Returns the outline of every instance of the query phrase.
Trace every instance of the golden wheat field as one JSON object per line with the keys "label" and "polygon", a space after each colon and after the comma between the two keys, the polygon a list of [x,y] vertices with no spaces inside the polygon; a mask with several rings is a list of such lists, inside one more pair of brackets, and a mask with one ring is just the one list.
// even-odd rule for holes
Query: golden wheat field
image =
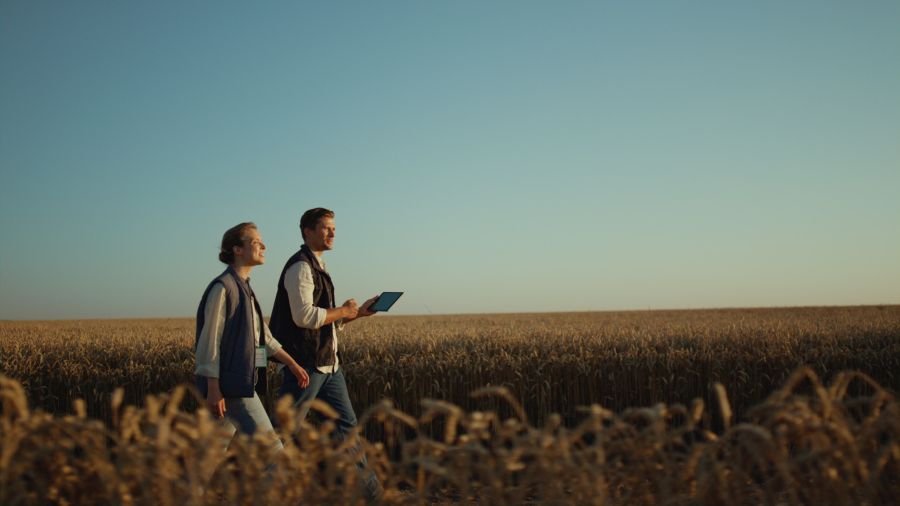
{"label": "golden wheat field", "polygon": [[[900,406],[895,398],[900,384],[900,306],[855,307],[398,317],[380,316],[348,325],[342,338],[348,387],[359,418],[362,443],[386,489],[385,504],[894,504],[900,492]],[[0,397],[0,504],[361,504],[352,456],[329,441],[328,409],[322,407],[316,424],[295,420],[288,405],[269,404],[280,424],[286,447],[271,463],[262,440],[238,440],[225,453],[218,425],[196,406],[190,390],[178,387],[192,378],[193,319],[43,322],[0,322]]]}

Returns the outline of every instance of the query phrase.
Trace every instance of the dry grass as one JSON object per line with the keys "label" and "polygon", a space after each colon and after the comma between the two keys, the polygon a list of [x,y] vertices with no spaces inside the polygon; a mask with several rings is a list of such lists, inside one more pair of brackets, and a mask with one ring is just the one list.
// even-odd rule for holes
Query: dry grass
{"label": "dry grass", "polygon": [[[839,370],[863,371],[889,390],[900,391],[900,306],[815,308],[399,317],[379,316],[348,325],[342,340],[351,397],[359,413],[387,396],[402,410],[418,416],[421,398],[445,399],[467,410],[499,410],[503,416],[511,413],[503,403],[469,398],[469,393],[484,386],[506,386],[521,403],[531,424],[542,425],[549,413],[559,413],[568,427],[580,421],[579,406],[598,404],[617,412],[629,407],[681,402],[700,397],[709,406],[717,401],[710,385],[720,381],[730,394],[733,413],[739,417],[783,383],[792,370],[806,364],[827,381]],[[109,421],[109,393],[122,386],[126,403],[139,404],[146,395],[172,391],[177,385],[191,381],[194,323],[192,319],[167,320],[115,320],[60,322],[0,322],[0,372],[22,382],[33,405],[55,413],[71,412],[73,399],[85,398],[89,415]]]}
{"label": "dry grass", "polygon": [[[900,414],[895,394],[900,384],[900,306],[876,307],[409,317],[376,317],[350,325],[343,338],[350,395],[361,417],[365,448],[387,488],[389,504],[448,502],[497,504],[892,504],[900,494]],[[193,325],[192,319],[57,322],[0,322],[0,367],[3,410],[0,416],[0,504],[259,504],[359,502],[352,458],[325,437],[331,424],[301,426],[270,475],[265,475],[265,444],[240,440],[225,461],[220,431],[179,384],[191,381]],[[285,405],[278,412],[286,429],[297,423]]]}
{"label": "dry grass", "polygon": [[[423,401],[423,413],[418,419],[394,409],[388,401],[374,406],[363,417],[381,425],[386,434],[412,434],[400,443],[400,458],[389,459],[382,444],[363,443],[386,489],[385,504],[604,504],[611,505],[828,504],[891,505],[900,494],[900,406],[894,397],[861,373],[842,373],[826,388],[808,368],[799,369],[784,386],[748,413],[747,420],[716,434],[704,425],[704,403],[629,409],[618,415],[595,405],[579,425],[568,430],[552,415],[543,427],[535,427],[516,417],[503,419],[494,412],[468,412],[443,401]],[[219,426],[203,411],[190,414],[180,409],[184,388],[160,397],[148,397],[144,409],[113,404],[114,422],[111,427],[80,414],[59,417],[29,410],[20,383],[0,377],[0,504],[121,504],[125,505],[280,504],[362,504],[351,455],[326,437],[332,425],[297,425],[286,403],[277,412],[287,433],[297,428],[297,437],[286,437],[286,450],[277,456],[273,472],[266,474],[267,440],[239,438],[225,455]],[[498,397],[522,413],[513,396],[501,387],[477,393]],[[442,437],[432,439],[424,428],[438,417],[445,422]],[[846,392],[856,382],[865,383],[873,395],[849,397]]]}

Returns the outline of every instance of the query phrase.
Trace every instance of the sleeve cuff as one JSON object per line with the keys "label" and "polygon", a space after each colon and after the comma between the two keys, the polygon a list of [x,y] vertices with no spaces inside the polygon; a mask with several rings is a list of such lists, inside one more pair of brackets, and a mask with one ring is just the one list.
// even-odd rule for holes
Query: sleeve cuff
{"label": "sleeve cuff", "polygon": [[316,324],[315,328],[320,328],[325,325],[325,323],[327,316],[327,310],[324,308],[316,308],[317,312]]}
{"label": "sleeve cuff", "polygon": [[270,358],[284,347],[277,341],[275,339],[266,342],[266,349],[267,357]]}
{"label": "sleeve cuff", "polygon": [[218,364],[198,364],[194,372],[196,375],[203,376],[209,378],[219,378],[218,368]]}

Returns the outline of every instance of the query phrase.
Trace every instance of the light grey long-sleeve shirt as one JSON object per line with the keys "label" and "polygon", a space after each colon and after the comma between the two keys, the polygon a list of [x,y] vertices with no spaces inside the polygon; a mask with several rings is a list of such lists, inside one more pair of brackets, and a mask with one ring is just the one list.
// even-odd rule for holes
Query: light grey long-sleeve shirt
{"label": "light grey long-sleeve shirt", "polygon": [[[218,378],[219,374],[220,346],[225,322],[225,305],[226,299],[225,288],[221,283],[217,283],[209,291],[204,309],[204,324],[197,342],[195,374],[207,377]],[[273,337],[264,321],[262,326],[265,333],[265,344],[267,356],[271,357],[282,348],[281,344]],[[260,326],[257,312],[253,310],[254,342],[258,343]],[[253,304],[252,299],[247,302]]]}
{"label": "light grey long-sleeve shirt", "polygon": [[[292,317],[294,324],[301,328],[316,329],[324,326],[327,314],[327,310],[314,305],[314,294],[315,286],[311,267],[307,262],[302,261],[292,264],[285,273],[283,284],[288,296]],[[343,326],[341,321],[337,321],[332,325],[333,333],[333,343],[334,365],[317,367],[318,372],[331,373],[338,371],[339,363],[337,355],[338,347],[338,329]],[[325,269],[324,261],[319,259],[321,269]]]}

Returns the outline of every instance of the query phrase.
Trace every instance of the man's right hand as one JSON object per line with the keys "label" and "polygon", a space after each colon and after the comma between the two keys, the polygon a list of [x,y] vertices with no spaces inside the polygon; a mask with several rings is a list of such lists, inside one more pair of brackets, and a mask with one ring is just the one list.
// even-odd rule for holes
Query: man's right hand
{"label": "man's right hand", "polygon": [[207,408],[212,412],[215,417],[219,418],[223,418],[226,410],[225,406],[225,402],[217,381],[213,384],[208,384],[208,391],[206,401]]}
{"label": "man's right hand", "polygon": [[358,306],[355,299],[350,299],[344,302],[342,306],[344,309],[344,314],[343,318],[348,319],[352,319],[357,317],[358,311]]}

